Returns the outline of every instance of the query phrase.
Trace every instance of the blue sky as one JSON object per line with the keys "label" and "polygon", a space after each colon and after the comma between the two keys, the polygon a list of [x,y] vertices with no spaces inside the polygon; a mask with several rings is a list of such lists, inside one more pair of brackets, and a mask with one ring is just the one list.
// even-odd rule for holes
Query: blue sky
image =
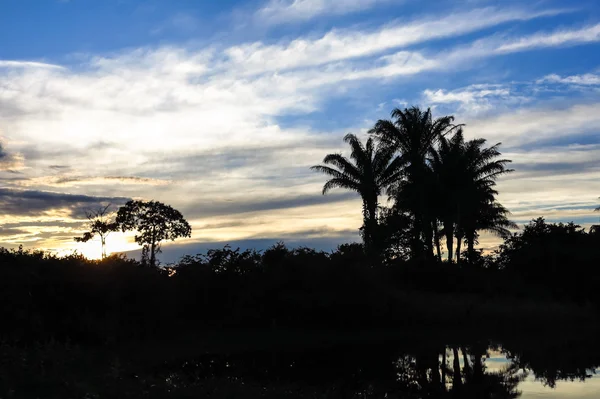
{"label": "blue sky", "polygon": [[[327,248],[356,239],[361,220],[359,199],[340,191],[321,198],[320,188],[325,178],[308,171],[329,152],[346,151],[341,139],[347,131],[363,135],[378,118],[387,118],[392,108],[414,105],[432,108],[436,115],[453,114],[466,125],[466,135],[501,143],[516,172],[500,182],[500,199],[513,213],[513,219],[522,224],[539,215],[553,221],[573,220],[587,227],[599,218],[592,211],[600,194],[600,4],[596,1],[495,1],[477,0],[422,2],[403,0],[255,0],[251,1],[27,0],[0,0],[0,207],[0,245],[37,247],[63,251],[77,249],[93,256],[100,252],[97,243],[75,244],[71,238],[82,231],[82,211],[107,200],[117,204],[128,198],[157,199],[182,210],[194,228],[193,238],[170,247],[171,257],[219,243],[261,246],[278,240]],[[116,235],[110,239],[113,250],[135,249],[130,236]],[[493,237],[484,237],[481,245],[489,249],[498,243]]]}

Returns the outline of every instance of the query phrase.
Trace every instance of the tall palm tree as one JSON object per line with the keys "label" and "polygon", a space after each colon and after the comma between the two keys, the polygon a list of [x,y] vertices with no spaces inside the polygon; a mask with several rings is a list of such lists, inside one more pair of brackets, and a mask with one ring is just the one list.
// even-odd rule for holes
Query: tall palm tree
{"label": "tall palm tree", "polygon": [[324,195],[333,188],[341,188],[357,192],[363,199],[363,237],[366,250],[372,253],[376,243],[377,213],[379,202],[379,196],[397,179],[400,172],[401,161],[390,147],[376,144],[373,138],[369,138],[364,146],[354,134],[347,134],[344,138],[345,142],[349,144],[351,149],[350,160],[338,153],[327,155],[323,161],[323,165],[312,166],[311,169],[325,174],[332,178],[325,183],[322,191]]}
{"label": "tall palm tree", "polygon": [[460,263],[460,247],[463,237],[467,242],[469,252],[472,256],[478,230],[485,230],[506,238],[510,233],[508,229],[517,227],[514,223],[508,220],[509,211],[498,203],[495,198],[498,193],[494,188],[498,177],[514,171],[506,167],[511,161],[507,159],[496,159],[502,155],[499,150],[500,142],[488,148],[482,148],[486,144],[486,139],[475,139],[465,143],[463,169],[464,187],[460,197],[463,204],[457,223],[457,263]]}
{"label": "tall palm tree", "polygon": [[455,227],[460,214],[461,201],[460,200],[460,195],[463,190],[462,183],[463,178],[464,148],[464,138],[462,133],[462,129],[458,129],[456,133],[450,138],[446,136],[440,138],[437,149],[431,148],[430,153],[429,164],[431,168],[435,187],[434,201],[436,218],[440,220],[442,224],[442,233],[446,238],[446,244],[448,260],[451,261],[453,257]]}
{"label": "tall palm tree", "polygon": [[509,234],[508,229],[517,227],[507,219],[509,211],[496,201],[497,191],[494,189],[498,176],[513,171],[505,167],[509,160],[495,159],[501,154],[498,150],[499,144],[488,148],[482,148],[485,142],[482,138],[465,142],[461,128],[450,138],[446,137],[440,138],[438,147],[430,152],[429,163],[432,169],[436,186],[436,207],[437,217],[441,220],[446,241],[449,262],[453,259],[453,244],[455,236],[457,240],[456,250],[457,262],[460,262],[460,252],[463,239],[466,240],[470,255],[474,250],[474,245],[478,237],[477,231],[486,230],[504,237]]}
{"label": "tall palm tree", "polygon": [[403,171],[401,180],[396,183],[394,196],[397,204],[411,213],[414,217],[413,240],[413,253],[418,253],[423,241],[427,250],[426,257],[433,258],[433,251],[434,219],[431,211],[432,189],[429,169],[426,161],[427,155],[440,138],[457,128],[453,123],[454,117],[446,116],[434,119],[430,109],[423,111],[417,107],[413,107],[402,110],[394,109],[391,115],[394,120],[379,120],[369,132],[376,137],[382,144],[398,153],[400,166]]}

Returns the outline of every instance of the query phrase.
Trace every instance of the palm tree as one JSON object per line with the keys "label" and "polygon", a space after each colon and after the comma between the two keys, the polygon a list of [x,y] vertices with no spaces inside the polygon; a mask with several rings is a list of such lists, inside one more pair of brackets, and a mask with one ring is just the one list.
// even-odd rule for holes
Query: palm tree
{"label": "palm tree", "polygon": [[498,144],[489,148],[482,148],[486,141],[481,139],[464,142],[462,129],[458,129],[451,138],[440,137],[438,148],[430,151],[429,163],[433,172],[436,186],[435,198],[437,199],[436,207],[437,217],[441,220],[446,241],[449,262],[453,259],[453,244],[455,236],[457,240],[456,252],[457,262],[460,262],[460,249],[464,238],[467,242],[469,253],[473,253],[478,230],[486,230],[504,237],[509,234],[508,228],[517,228],[507,218],[509,211],[494,200],[497,192],[494,188],[498,176],[513,171],[505,167],[509,160],[494,159],[500,155]]}
{"label": "palm tree", "polygon": [[350,160],[338,153],[327,155],[323,161],[323,165],[316,165],[310,169],[326,174],[332,178],[325,183],[322,191],[324,195],[333,188],[342,188],[357,192],[363,199],[363,237],[366,250],[372,254],[376,243],[377,213],[379,202],[379,196],[397,179],[400,172],[400,159],[394,155],[394,151],[390,147],[376,144],[373,138],[369,138],[364,146],[354,134],[347,134],[344,138],[345,142],[349,144],[351,148]]}
{"label": "palm tree", "polygon": [[419,252],[423,241],[427,250],[426,257],[433,257],[433,243],[434,219],[431,211],[432,189],[429,169],[426,161],[427,155],[440,138],[459,127],[452,124],[454,119],[451,115],[433,119],[430,108],[424,111],[417,107],[403,109],[394,109],[391,115],[394,121],[386,120],[379,120],[369,132],[371,134],[378,138],[381,144],[399,153],[400,158],[399,163],[402,170],[402,179],[397,182],[393,195],[397,204],[411,213],[414,217],[413,240],[412,250],[414,255]]}
{"label": "palm tree", "polygon": [[460,263],[460,246],[464,237],[466,240],[470,256],[473,252],[478,230],[485,230],[505,238],[510,234],[508,229],[517,227],[514,223],[508,220],[509,211],[496,201],[495,197],[498,193],[494,188],[498,177],[514,171],[506,167],[511,161],[507,159],[497,159],[501,154],[499,150],[500,142],[488,148],[481,148],[485,145],[486,139],[476,139],[465,143],[463,169],[464,189],[460,196],[463,204],[457,223],[457,263]]}
{"label": "palm tree", "polygon": [[455,228],[460,212],[461,201],[460,200],[460,194],[463,190],[461,183],[463,177],[464,145],[464,140],[461,128],[449,139],[446,137],[441,137],[437,149],[431,148],[429,163],[432,171],[435,188],[434,200],[436,218],[440,220],[442,224],[442,233],[446,238],[446,246],[448,254],[448,260],[452,262],[453,256]]}

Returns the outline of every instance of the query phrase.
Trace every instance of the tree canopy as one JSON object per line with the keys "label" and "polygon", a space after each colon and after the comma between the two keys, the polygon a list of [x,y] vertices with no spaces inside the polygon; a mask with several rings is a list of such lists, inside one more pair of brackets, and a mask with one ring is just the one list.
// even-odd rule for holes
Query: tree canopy
{"label": "tree canopy", "polygon": [[156,266],[156,254],[160,253],[161,249],[160,245],[162,241],[169,240],[174,240],[181,237],[191,237],[191,227],[180,212],[168,205],[155,201],[139,201],[130,200],[124,206],[119,209],[116,219],[116,223],[122,231],[133,230],[137,232],[135,239],[136,243],[143,246],[143,258],[147,260],[150,266]]}

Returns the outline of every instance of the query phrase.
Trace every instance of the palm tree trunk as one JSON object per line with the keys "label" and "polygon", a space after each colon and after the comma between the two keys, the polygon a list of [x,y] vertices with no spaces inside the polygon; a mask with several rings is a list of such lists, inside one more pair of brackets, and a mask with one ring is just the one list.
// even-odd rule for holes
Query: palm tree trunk
{"label": "palm tree trunk", "polygon": [[370,245],[370,228],[369,205],[367,199],[363,199],[363,243],[365,247],[365,251]]}
{"label": "palm tree trunk", "polygon": [[441,377],[443,388],[445,388],[446,380],[446,361],[447,351],[445,347],[444,347],[442,359],[441,370]]}
{"label": "palm tree trunk", "polygon": [[431,376],[431,381],[435,391],[438,392],[441,388],[441,378],[440,373],[438,369],[439,363],[439,354],[438,352],[434,352],[430,358]]}
{"label": "palm tree trunk", "polygon": [[414,218],[412,237],[412,250],[411,248],[412,254],[412,258],[416,259],[421,257],[422,253],[421,238],[422,229],[421,216],[415,213]]}
{"label": "palm tree trunk", "polygon": [[459,358],[458,349],[455,345],[453,348],[453,391],[458,392],[456,393],[460,392],[460,388],[462,384],[461,375],[460,363]]}
{"label": "palm tree trunk", "polygon": [[426,251],[427,251],[426,256],[426,260],[431,260],[435,257],[434,252],[434,235],[431,220],[425,220],[427,221],[423,224],[424,228],[424,236]]}
{"label": "palm tree trunk", "polygon": [[461,250],[463,235],[461,234],[465,231],[464,230],[461,218],[460,204],[459,203],[457,207],[456,228],[456,232],[457,232],[456,236],[457,240],[456,253],[457,265],[459,265],[461,260]]}
{"label": "palm tree trunk", "polygon": [[471,374],[471,367],[469,361],[467,352],[465,347],[461,347],[461,353],[462,351],[464,365],[463,366],[465,377],[465,379],[470,378]]}
{"label": "palm tree trunk", "polygon": [[377,245],[376,231],[377,227],[377,220],[376,213],[378,202],[376,196],[375,199],[363,200],[364,214],[364,238],[365,250],[368,256],[375,260],[377,257],[377,253],[376,249]]}
{"label": "palm tree trunk", "polygon": [[436,248],[437,256],[438,259],[441,263],[442,259],[441,250],[440,235],[436,221],[432,221],[432,227],[434,235],[434,239]]}
{"label": "palm tree trunk", "polygon": [[472,263],[474,259],[474,248],[475,234],[472,234],[470,232],[467,238],[467,243],[468,263]]}
{"label": "palm tree trunk", "polygon": [[444,227],[446,238],[446,242],[448,253],[447,259],[449,263],[453,263],[453,253],[454,233],[453,224],[450,222],[446,222],[448,223],[444,223]]}

